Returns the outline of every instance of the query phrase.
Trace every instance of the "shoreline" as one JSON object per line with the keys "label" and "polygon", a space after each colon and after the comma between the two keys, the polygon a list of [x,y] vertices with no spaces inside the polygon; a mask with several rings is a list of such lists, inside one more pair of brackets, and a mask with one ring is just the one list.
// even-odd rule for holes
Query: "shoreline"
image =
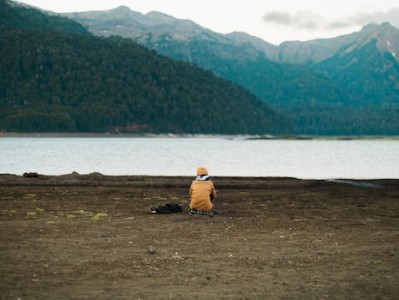
{"label": "shoreline", "polygon": [[31,133],[9,132],[0,132],[0,139],[3,138],[211,138],[234,139],[257,140],[289,140],[306,141],[308,140],[323,141],[337,140],[341,141],[364,140],[386,140],[399,141],[399,136],[383,135],[354,135],[344,136],[336,135],[338,136],[316,135],[284,135],[280,136],[266,135],[249,135],[241,134],[234,135],[212,134],[176,134],[172,133],[158,134],[153,134],[145,133],[141,134],[135,133],[69,133],[50,133],[46,132],[42,133]]}
{"label": "shoreline", "polygon": [[[3,179],[21,181],[30,179],[32,183],[36,180],[38,182],[59,182],[70,179],[86,181],[96,179],[96,180],[111,181],[134,181],[147,179],[152,180],[169,180],[173,181],[180,180],[194,180],[196,176],[188,175],[146,175],[128,174],[114,175],[104,174],[99,172],[83,173],[74,172],[62,174],[44,174],[36,172],[25,172],[21,174],[5,173],[0,173],[0,186]],[[381,187],[380,183],[389,182],[399,182],[399,178],[318,178],[301,178],[286,176],[239,176],[235,175],[229,176],[220,176],[216,175],[211,177],[212,180],[228,181],[231,180],[244,182],[253,180],[258,181],[280,181],[285,180],[309,182],[320,182],[344,184],[362,187],[375,188]]]}
{"label": "shoreline", "polygon": [[[188,176],[180,175],[176,176],[150,175],[107,175],[97,172],[86,174],[81,174],[74,172],[68,174],[52,175],[41,174],[34,172],[27,172],[21,175],[5,173],[0,173],[0,186],[15,185],[21,185],[26,186],[30,185],[49,186],[63,185],[64,186],[72,186],[77,184],[81,186],[97,184],[102,185],[122,186],[131,185],[142,185],[157,186],[158,184],[168,186],[184,186],[189,184],[196,178],[193,176]],[[302,183],[315,183],[329,185],[343,185],[369,189],[377,189],[382,188],[387,185],[399,185],[399,179],[393,178],[369,179],[349,179],[345,178],[333,179],[304,179],[292,177],[273,177],[245,176],[212,176],[211,180],[218,183],[219,186],[225,186],[228,182],[227,186],[245,187],[247,186],[254,187],[258,184],[272,183],[270,182],[289,184]]]}

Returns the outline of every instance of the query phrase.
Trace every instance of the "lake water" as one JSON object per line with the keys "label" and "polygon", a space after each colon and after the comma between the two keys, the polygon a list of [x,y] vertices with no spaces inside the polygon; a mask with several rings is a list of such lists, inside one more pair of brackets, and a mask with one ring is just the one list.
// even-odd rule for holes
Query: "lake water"
{"label": "lake water", "polygon": [[183,175],[194,176],[197,167],[204,164],[212,176],[286,176],[307,179],[330,179],[339,178],[362,179],[399,178],[399,140],[393,140],[250,140],[235,138],[105,138],[16,138],[1,137],[0,142],[0,173],[21,174],[25,172],[35,172],[48,175],[58,175],[76,172],[83,174],[98,172],[107,175],[155,175],[170,176]]}

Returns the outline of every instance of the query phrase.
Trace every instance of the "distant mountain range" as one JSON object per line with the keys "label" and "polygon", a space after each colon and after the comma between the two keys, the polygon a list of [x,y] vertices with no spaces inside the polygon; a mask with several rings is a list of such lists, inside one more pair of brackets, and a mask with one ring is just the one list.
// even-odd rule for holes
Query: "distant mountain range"
{"label": "distant mountain range", "polygon": [[399,30],[387,23],[368,25],[358,32],[330,39],[320,39],[304,42],[286,42],[276,46],[244,33],[219,34],[202,27],[188,20],[182,20],[157,12],[151,12],[145,15],[132,11],[125,6],[108,11],[88,12],[67,14],[65,15],[82,24],[92,33],[99,36],[107,36],[116,35],[131,38],[137,42],[166,56],[191,63],[213,72],[217,75],[236,83],[247,89],[291,119],[298,134],[325,134],[329,135],[362,134],[399,134]]}
{"label": "distant mountain range", "polygon": [[35,132],[111,132],[166,133],[245,134],[289,134],[291,126],[287,119],[247,90],[198,67],[184,62],[180,62],[161,56],[129,39],[118,37],[103,38],[92,35],[80,24],[62,16],[52,16],[35,9],[19,5],[7,0],[0,0],[0,131]]}

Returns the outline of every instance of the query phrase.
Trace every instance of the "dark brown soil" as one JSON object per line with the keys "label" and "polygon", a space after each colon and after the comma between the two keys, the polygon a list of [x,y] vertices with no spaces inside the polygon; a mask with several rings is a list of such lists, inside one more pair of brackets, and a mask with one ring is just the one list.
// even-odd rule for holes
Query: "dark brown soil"
{"label": "dark brown soil", "polygon": [[[72,174],[63,176],[41,176],[34,178],[0,174],[0,277],[0,299],[398,299],[399,288],[399,180],[368,181],[374,185],[354,185],[350,182],[334,182],[273,178],[213,178],[219,194],[215,206],[219,214],[213,217],[187,215],[188,190],[192,177],[109,177],[98,174],[83,175]],[[173,215],[153,215],[149,207],[172,202],[183,204],[185,212]]]}

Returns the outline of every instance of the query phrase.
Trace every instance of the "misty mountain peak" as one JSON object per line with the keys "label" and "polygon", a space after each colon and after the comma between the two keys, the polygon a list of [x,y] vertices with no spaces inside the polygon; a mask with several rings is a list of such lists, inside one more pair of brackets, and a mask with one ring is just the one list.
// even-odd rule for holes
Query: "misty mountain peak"
{"label": "misty mountain peak", "polygon": [[332,38],[324,39],[318,39],[302,42],[286,42],[281,44],[278,48],[278,52],[269,52],[268,55],[272,60],[283,62],[298,63],[315,63],[320,62],[338,53],[345,55],[357,50],[370,43],[376,43],[378,50],[384,53],[389,51],[398,61],[399,57],[399,30],[388,23],[377,24],[373,23],[364,26],[360,31]]}
{"label": "misty mountain peak", "polygon": [[170,16],[166,14],[160,12],[154,11],[150,11],[152,12],[149,12],[145,15],[147,19],[152,21],[153,24],[165,24],[176,23],[177,21],[177,19]]}
{"label": "misty mountain peak", "polygon": [[399,30],[388,23],[377,24],[373,23],[364,26],[360,31],[332,38],[317,39],[303,42],[297,41],[284,42],[277,47],[258,38],[242,32],[234,32],[226,35],[214,32],[195,23],[190,20],[178,19],[164,13],[152,11],[144,15],[131,10],[125,6],[121,6],[109,11],[74,14],[70,17],[88,26],[89,30],[95,34],[107,36],[113,34],[131,38],[150,47],[158,46],[164,48],[164,40],[186,43],[193,41],[214,42],[220,45],[225,45],[223,51],[237,47],[242,51],[247,51],[251,48],[263,53],[271,60],[278,62],[314,64],[327,59],[339,53],[345,55],[357,50],[370,43],[375,43],[382,53],[390,52],[398,61],[399,57]]}
{"label": "misty mountain peak", "polygon": [[120,6],[110,11],[122,13],[124,12],[124,13],[128,12],[132,12],[130,8],[126,6],[122,6],[124,5]]}
{"label": "misty mountain peak", "polygon": [[399,30],[392,26],[388,21],[379,25],[373,24],[364,27],[362,31],[364,31],[368,34],[365,38],[365,42],[369,42],[371,40],[376,40],[376,44],[378,49],[383,52],[388,52],[392,54],[398,61],[399,57]]}
{"label": "misty mountain peak", "polygon": [[236,31],[225,35],[227,36],[226,37],[230,39],[233,42],[239,45],[241,45],[247,43],[252,44],[256,49],[261,50],[265,52],[270,51],[272,51],[276,46],[267,42],[266,42],[260,38],[251,35],[244,32],[238,32]]}

